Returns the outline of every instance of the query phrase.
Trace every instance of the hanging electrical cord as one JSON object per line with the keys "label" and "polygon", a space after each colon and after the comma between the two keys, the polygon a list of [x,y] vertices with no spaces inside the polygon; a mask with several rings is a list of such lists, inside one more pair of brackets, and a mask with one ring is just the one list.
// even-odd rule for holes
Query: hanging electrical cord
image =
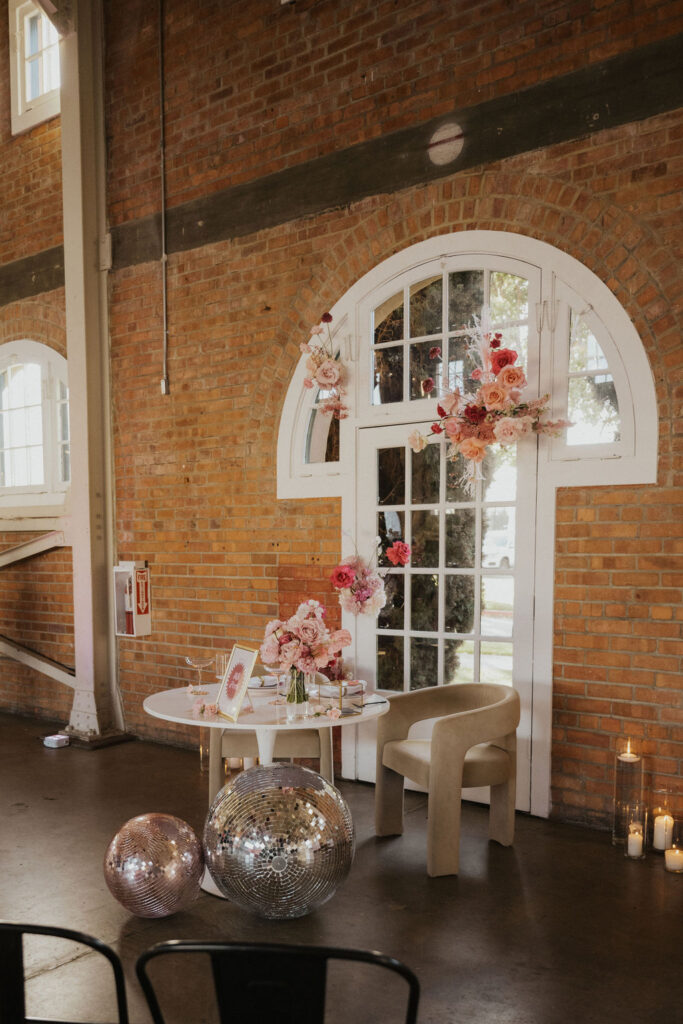
{"label": "hanging electrical cord", "polygon": [[160,119],[160,162],[161,226],[161,253],[162,287],[163,345],[163,367],[161,383],[161,395],[169,395],[170,387],[168,372],[168,329],[167,306],[167,262],[166,239],[166,197],[165,174],[165,115],[164,54],[164,0],[159,0],[159,87]]}

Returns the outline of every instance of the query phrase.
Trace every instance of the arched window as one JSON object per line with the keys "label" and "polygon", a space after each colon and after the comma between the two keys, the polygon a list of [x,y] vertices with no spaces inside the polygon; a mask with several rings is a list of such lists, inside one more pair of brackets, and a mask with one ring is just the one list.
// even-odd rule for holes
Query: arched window
{"label": "arched window", "polygon": [[70,482],[70,449],[67,362],[58,352],[38,342],[23,339],[0,346],[0,509],[14,510],[20,507],[32,508],[61,505]]}
{"label": "arched window", "polygon": [[[385,261],[357,282],[332,310],[333,344],[348,370],[348,418],[335,424],[316,407],[323,396],[303,388],[304,361],[293,374],[281,421],[278,451],[278,493],[280,497],[342,496],[342,533],[353,537],[361,553],[371,553],[376,535],[386,544],[399,537],[412,545],[413,556],[407,568],[390,568],[387,580],[388,603],[377,618],[344,616],[344,625],[353,632],[357,672],[384,690],[397,691],[461,681],[495,680],[515,685],[522,695],[518,806],[544,816],[549,809],[555,491],[557,487],[651,482],[656,479],[657,417],[653,377],[639,337],[620,303],[592,272],[553,246],[519,235],[484,231],[456,233],[416,244]],[[494,446],[473,495],[460,488],[461,469],[448,458],[443,436],[416,455],[406,443],[411,429],[435,419],[436,399],[420,387],[427,376],[445,391],[463,382],[469,373],[465,326],[486,307],[507,346],[516,349],[527,374],[529,398],[551,393],[550,419],[570,418],[574,424],[558,438],[530,437],[511,450]],[[375,754],[362,737],[351,750],[352,737],[344,738],[344,772],[372,779]]]}

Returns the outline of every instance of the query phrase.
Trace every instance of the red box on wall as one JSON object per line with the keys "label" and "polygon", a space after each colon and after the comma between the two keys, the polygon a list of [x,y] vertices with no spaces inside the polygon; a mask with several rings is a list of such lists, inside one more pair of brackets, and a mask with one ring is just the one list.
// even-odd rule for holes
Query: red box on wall
{"label": "red box on wall", "polygon": [[144,636],[151,634],[150,572],[147,562],[122,562],[114,567],[114,587],[115,631],[117,636]]}

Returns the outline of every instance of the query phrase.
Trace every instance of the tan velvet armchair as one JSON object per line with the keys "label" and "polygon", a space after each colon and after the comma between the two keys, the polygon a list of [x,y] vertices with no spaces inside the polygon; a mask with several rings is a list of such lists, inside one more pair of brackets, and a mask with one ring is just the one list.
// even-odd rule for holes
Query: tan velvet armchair
{"label": "tan velvet armchair", "polygon": [[[403,800],[404,776],[428,790],[427,872],[431,876],[457,874],[459,865],[459,842],[462,788],[490,786],[489,838],[505,846],[511,845],[514,838],[516,767],[516,731],[520,716],[519,694],[512,687],[481,683],[432,687],[390,697],[391,710],[378,721],[375,808],[376,835],[381,836],[398,835],[403,832]],[[431,739],[408,739],[409,729],[415,722],[436,718]]]}

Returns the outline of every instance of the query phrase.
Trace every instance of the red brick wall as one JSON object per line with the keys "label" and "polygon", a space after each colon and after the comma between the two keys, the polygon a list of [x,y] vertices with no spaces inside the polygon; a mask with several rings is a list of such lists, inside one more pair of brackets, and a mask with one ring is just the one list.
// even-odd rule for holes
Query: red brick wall
{"label": "red brick wall", "polygon": [[0,86],[0,265],[61,244],[62,237],[61,166],[61,147],[60,118],[55,118],[23,134],[13,137],[11,133],[8,57],[9,47],[7,10],[5,5],[0,20]]}
{"label": "red brick wall", "polygon": [[[553,767],[553,815],[604,827],[609,821],[614,743],[626,731],[641,739],[656,782],[681,781],[680,576],[681,388],[680,299],[680,186],[683,119],[679,111],[444,178],[438,183],[372,199],[244,238],[174,255],[168,260],[170,396],[161,396],[162,358],[161,279],[157,263],[131,267],[111,275],[111,333],[117,548],[120,559],[149,559],[152,571],[153,635],[119,641],[120,679],[128,728],[136,734],[190,744],[196,737],[151,720],[140,710],[143,697],[156,689],[190,681],[185,653],[259,641],[267,619],[289,613],[304,595],[334,603],[326,578],[340,551],[339,502],[275,500],[275,458],[280,409],[307,328],[361,276],[384,258],[416,241],[450,231],[481,228],[521,232],[560,247],[594,271],[622,302],[642,338],[656,382],[660,428],[659,484],[646,488],[583,488],[558,495]],[[370,5],[323,0],[282,7],[265,0],[246,5],[202,4],[206,43],[195,27],[200,8],[186,0],[168,0],[167,9],[166,98],[168,194],[171,206],[470,104],[500,96],[682,30],[679,3],[528,2],[448,5],[432,0]],[[159,210],[157,31],[154,7],[137,0],[106,3],[110,219],[115,225]],[[42,138],[38,130],[9,145],[28,197],[12,221],[17,238],[1,233],[0,261],[46,246],[51,233],[36,235],[29,175]],[[62,294],[35,306],[0,307],[0,328],[8,339],[27,317],[50,337]],[[46,180],[57,181],[55,147],[46,151]],[[6,168],[5,134],[0,137],[0,176]],[[51,708],[63,708],[63,696],[54,685]]]}
{"label": "red brick wall", "polygon": [[633,748],[642,753],[651,788],[679,787],[683,760],[683,710],[681,696],[681,623],[683,619],[683,545],[681,541],[683,487],[593,488],[565,490],[558,493],[555,593],[556,632],[555,637],[553,760],[553,803],[565,818],[602,822],[613,793],[614,746],[616,737],[633,737]]}
{"label": "red brick wall", "polygon": [[[166,4],[166,75],[167,192],[170,206],[480,102],[505,95],[682,31],[681,5],[671,0],[634,5],[630,0],[519,0],[513,4],[505,0],[444,2],[440,0],[352,0],[305,0],[283,6],[270,0],[253,0],[244,5],[174,0]],[[109,162],[112,222],[118,223],[157,208],[159,189],[158,141],[159,127],[156,7],[141,0],[119,0],[107,3],[107,43],[109,56],[110,122],[114,141]]]}

